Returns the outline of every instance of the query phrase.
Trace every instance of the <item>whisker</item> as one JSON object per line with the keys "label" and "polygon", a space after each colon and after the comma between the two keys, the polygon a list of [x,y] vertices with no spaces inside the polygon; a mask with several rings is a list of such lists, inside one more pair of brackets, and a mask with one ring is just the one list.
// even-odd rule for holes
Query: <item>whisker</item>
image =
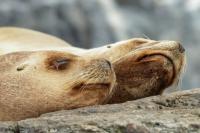
{"label": "whisker", "polygon": [[[64,87],[67,83],[68,86],[72,87],[77,85],[81,83],[83,81],[81,79],[85,78],[87,76],[83,75],[79,74],[79,75],[71,77],[71,78],[66,81],[65,82],[63,85]],[[80,75],[81,75],[81,76],[80,77]],[[77,81],[77,79],[78,79],[78,80]]]}
{"label": "whisker", "polygon": [[[83,93],[86,86],[83,86],[80,88],[80,93]],[[92,79],[88,79],[85,83],[85,85],[87,85],[91,80]]]}

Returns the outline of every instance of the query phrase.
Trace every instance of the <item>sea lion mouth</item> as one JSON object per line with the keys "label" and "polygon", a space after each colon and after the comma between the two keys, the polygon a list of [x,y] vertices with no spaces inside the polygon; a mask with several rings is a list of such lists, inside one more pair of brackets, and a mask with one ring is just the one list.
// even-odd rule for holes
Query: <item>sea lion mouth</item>
{"label": "sea lion mouth", "polygon": [[72,88],[73,92],[75,92],[74,94],[78,96],[85,97],[85,99],[88,99],[88,101],[96,101],[97,103],[97,100],[99,104],[103,104],[107,102],[107,101],[110,97],[112,94],[112,89],[113,91],[111,83],[90,83],[88,84],[82,83],[78,85],[76,85],[76,86]]}
{"label": "sea lion mouth", "polygon": [[164,72],[168,72],[165,74],[169,76],[167,76],[168,81],[166,86],[170,86],[174,81],[176,77],[176,67],[174,62],[173,59],[172,59],[168,56],[164,54],[160,53],[154,53],[150,54],[144,55],[138,58],[137,60],[138,62],[145,61],[152,61],[154,60],[160,62],[163,60],[163,68],[160,69],[165,69],[166,71]]}
{"label": "sea lion mouth", "polygon": [[99,89],[110,89],[111,88],[111,84],[109,83],[90,83],[88,84],[83,83],[79,84],[74,87],[73,88],[73,89],[78,90],[84,90]]}

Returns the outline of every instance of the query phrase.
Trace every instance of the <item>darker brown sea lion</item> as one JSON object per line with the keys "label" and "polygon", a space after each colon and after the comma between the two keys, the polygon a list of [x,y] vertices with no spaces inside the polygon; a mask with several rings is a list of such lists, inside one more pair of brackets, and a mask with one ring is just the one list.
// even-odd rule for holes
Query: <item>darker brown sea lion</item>
{"label": "darker brown sea lion", "polygon": [[185,64],[185,51],[183,47],[177,42],[173,41],[157,41],[146,39],[138,38],[127,40],[126,41],[118,42],[114,44],[107,45],[103,47],[94,49],[90,51],[89,55],[93,56],[93,52],[96,57],[100,57],[108,59],[113,65],[117,80],[116,90],[113,96],[108,103],[118,103],[150,96],[162,94],[165,91],[169,90],[165,89],[178,83],[181,74],[184,68]]}

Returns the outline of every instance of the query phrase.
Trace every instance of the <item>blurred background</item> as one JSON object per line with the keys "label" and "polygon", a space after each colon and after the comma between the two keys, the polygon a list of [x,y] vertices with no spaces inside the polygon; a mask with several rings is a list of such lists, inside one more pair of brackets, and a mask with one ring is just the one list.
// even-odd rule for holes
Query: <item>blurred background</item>
{"label": "blurred background", "polygon": [[139,37],[148,38],[156,40],[173,40],[181,42],[185,46],[187,57],[187,69],[182,82],[182,88],[185,89],[200,87],[200,0],[0,0],[0,26],[15,26],[28,28],[37,30],[51,34],[61,38],[74,45],[79,47],[88,48],[97,47],[102,45],[135,37]]}

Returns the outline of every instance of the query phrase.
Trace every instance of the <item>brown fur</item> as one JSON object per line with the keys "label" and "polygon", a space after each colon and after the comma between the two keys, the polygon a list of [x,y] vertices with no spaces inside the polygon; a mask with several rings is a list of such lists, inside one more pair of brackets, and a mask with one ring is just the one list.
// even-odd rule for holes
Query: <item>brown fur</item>
{"label": "brown fur", "polygon": [[[77,108],[78,107],[102,103],[103,101],[109,103],[118,103],[163,93],[167,87],[171,86],[178,81],[185,64],[185,55],[184,50],[179,43],[172,41],[156,41],[147,39],[137,38],[111,44],[102,47],[86,50],[73,47],[61,40],[45,34],[29,30],[16,28],[0,28],[0,55],[1,64],[0,71],[4,73],[0,77],[0,103],[1,107],[0,112],[0,120],[17,120],[37,116],[43,113],[63,109]],[[111,62],[116,74],[116,82],[114,81],[114,76],[110,70],[104,68],[106,63],[108,65],[102,58],[109,60]],[[73,86],[75,81],[85,80],[89,78],[92,79],[86,87],[81,81],[80,84]],[[83,78],[79,76],[73,79],[68,79],[68,75],[77,75],[82,72],[85,75],[90,75]],[[112,89],[104,89],[107,88],[111,88],[115,82],[115,87],[112,95],[108,91]],[[80,93],[80,88],[85,88],[85,93]],[[70,84],[64,85],[63,83],[67,82]],[[107,82],[111,83],[111,87]],[[22,74],[17,75],[19,72]],[[94,82],[96,86],[94,88]]]}
{"label": "brown fur", "polygon": [[91,56],[100,57],[108,59],[113,65],[117,80],[116,90],[113,96],[108,103],[115,103],[124,102],[129,100],[133,100],[145,97],[150,96],[161,94],[165,91],[167,87],[169,87],[178,82],[180,75],[184,69],[185,61],[185,56],[184,49],[178,42],[172,41],[157,41],[145,39],[136,38],[125,41],[119,42],[102,47],[91,50],[88,54]]}

